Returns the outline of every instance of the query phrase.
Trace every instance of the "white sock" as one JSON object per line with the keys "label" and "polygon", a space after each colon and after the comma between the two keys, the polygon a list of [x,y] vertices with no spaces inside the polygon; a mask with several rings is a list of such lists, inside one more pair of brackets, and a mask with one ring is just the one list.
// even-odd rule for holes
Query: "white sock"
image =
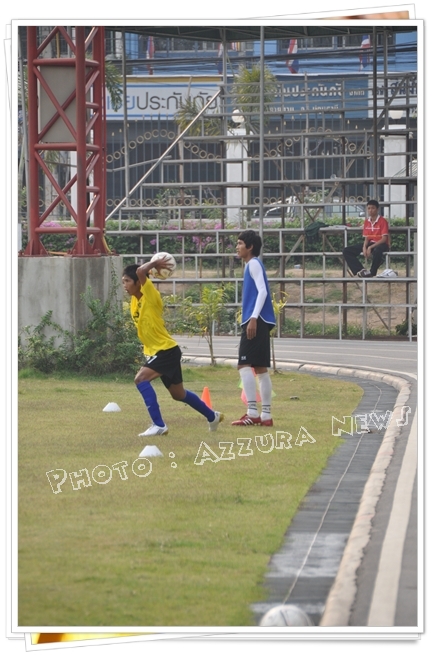
{"label": "white sock", "polygon": [[256,379],[253,371],[251,367],[244,367],[239,369],[240,376],[242,381],[243,387],[244,392],[246,396],[248,408],[247,412],[249,416],[255,418],[259,416],[257,408],[256,395],[257,391],[256,386]]}
{"label": "white sock", "polygon": [[261,420],[267,420],[271,418],[271,411],[272,389],[272,384],[270,375],[268,371],[258,375],[260,390],[262,405]]}

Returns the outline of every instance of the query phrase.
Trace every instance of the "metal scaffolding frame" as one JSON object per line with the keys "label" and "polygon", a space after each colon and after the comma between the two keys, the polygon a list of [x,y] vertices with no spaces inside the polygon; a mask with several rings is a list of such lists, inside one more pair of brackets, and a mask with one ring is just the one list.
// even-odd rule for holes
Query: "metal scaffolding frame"
{"label": "metal scaffolding frame", "polygon": [[[150,255],[144,241],[158,230],[156,216],[159,210],[175,228],[189,235],[188,222],[202,239],[210,234],[210,215],[219,216],[215,253],[195,253],[194,271],[203,270],[203,259],[217,258],[221,263],[216,280],[236,283],[220,233],[232,229],[228,214],[236,210],[235,230],[251,226],[265,236],[274,229],[269,211],[278,210],[280,273],[272,281],[281,292],[290,283],[288,261],[294,255],[301,258],[301,290],[307,285],[306,260],[310,257],[321,257],[322,289],[328,282],[326,271],[329,262],[342,257],[341,249],[320,249],[311,253],[304,250],[305,227],[326,218],[334,210],[336,197],[342,226],[349,224],[351,207],[365,204],[370,197],[388,196],[380,202],[392,212],[392,188],[403,187],[404,192],[395,203],[404,208],[408,237],[405,252],[390,252],[387,264],[396,257],[405,256],[405,276],[387,282],[389,289],[406,284],[405,302],[377,303],[380,310],[399,306],[405,310],[408,324],[408,338],[412,339],[412,318],[416,305],[415,287],[417,252],[410,244],[417,225],[416,99],[412,90],[417,73],[389,73],[385,47],[383,72],[378,71],[376,42],[379,28],[373,27],[373,69],[367,96],[368,120],[353,120],[360,103],[348,99],[341,81],[342,108],[318,110],[313,104],[313,86],[305,77],[304,107],[292,117],[282,84],[277,98],[267,105],[264,82],[259,87],[259,96],[240,109],[242,122],[237,122],[237,99],[231,79],[227,77],[226,30],[220,30],[223,46],[223,76],[219,91],[209,99],[177,137],[173,129],[153,127],[134,136],[134,149],[155,132],[173,134],[168,145],[160,141],[161,154],[133,162],[126,113],[124,121],[124,145],[119,150],[106,151],[103,27],[92,28],[87,37],[84,28],[75,28],[75,41],[63,27],[53,28],[43,42],[37,45],[35,28],[28,28],[30,185],[30,212],[29,241],[24,256],[50,256],[40,239],[44,234],[71,233],[77,238],[74,247],[65,254],[77,256],[105,255],[111,253],[104,236],[131,235],[139,238],[140,247],[126,256],[141,258]],[[77,153],[77,173],[63,186],[59,185],[41,153],[64,150]],[[75,69],[75,92],[60,103],[41,72],[50,65]],[[392,151],[382,152],[381,140],[398,136],[405,141],[405,149],[397,154],[406,160],[398,174],[386,174],[386,159],[398,156]],[[341,284],[343,301],[336,304],[340,319],[339,337],[347,336],[347,313],[356,305],[350,304],[348,288],[360,283],[345,277],[332,280]],[[44,88],[56,109],[45,126],[38,126],[38,83]],[[44,57],[44,49],[59,33],[69,42],[70,56],[56,59]],[[64,205],[75,223],[72,227],[45,227],[44,223],[58,205]],[[45,141],[45,134],[60,119],[72,135],[71,141]],[[44,174],[56,190],[56,198],[42,208],[39,187]],[[123,176],[123,196],[106,197],[106,164],[108,182],[116,175]],[[301,311],[300,336],[304,336],[306,304],[302,290],[298,301],[286,306]],[[192,170],[195,165],[216,169],[213,179],[193,179]],[[286,231],[298,229],[298,246],[286,252],[283,241]],[[260,80],[264,80],[265,60],[265,30],[260,26]],[[230,180],[227,168],[232,164],[250,172],[239,180]],[[220,130],[215,136],[206,132],[207,121],[217,120]],[[76,102],[76,125],[70,121],[66,110],[72,102]],[[171,285],[200,283],[199,279],[174,278]],[[372,304],[364,292],[360,303],[365,315]],[[228,156],[228,148],[236,144],[243,150],[241,155]],[[76,184],[78,203],[75,209],[68,196]],[[170,170],[182,171],[180,181],[170,181]],[[233,189],[240,191],[240,200],[230,201]],[[380,82],[384,97],[379,105],[377,88]],[[190,129],[199,123],[200,131],[195,136]],[[91,60],[84,55],[91,45],[93,49]],[[323,300],[324,310],[336,306]],[[123,165],[115,166],[117,153]],[[361,338],[367,334],[365,319]],[[124,93],[126,88],[126,69],[124,65]],[[215,113],[209,110],[219,100]],[[266,258],[276,253],[264,252]],[[202,281],[213,283],[209,276]],[[387,329],[391,335],[391,318]],[[344,232],[346,240],[351,228]]]}
{"label": "metal scaffolding frame", "polygon": [[[93,256],[110,253],[104,238],[106,185],[105,164],[106,132],[105,125],[105,70],[104,27],[93,28],[87,35],[84,26],[75,27],[74,39],[64,27],[54,27],[39,44],[37,38],[37,27],[27,27],[28,58],[29,202],[29,241],[22,255],[29,256],[44,256],[48,254],[39,237],[46,234],[74,234],[76,240],[70,254],[77,256]],[[76,172],[65,185],[61,186],[52,172],[50,153],[71,152],[76,153]],[[45,226],[45,221],[60,203],[64,204],[75,224],[71,227]],[[70,57],[46,57],[45,52],[60,35],[69,45]],[[40,207],[40,185],[42,176],[52,185],[55,195],[48,207]],[[68,193],[76,186],[77,207],[73,206]],[[48,114],[43,114],[42,99],[45,94],[48,99]],[[63,86],[63,77],[71,81],[71,90]],[[90,58],[86,58],[87,51],[91,52]],[[93,225],[89,224],[93,214]]]}

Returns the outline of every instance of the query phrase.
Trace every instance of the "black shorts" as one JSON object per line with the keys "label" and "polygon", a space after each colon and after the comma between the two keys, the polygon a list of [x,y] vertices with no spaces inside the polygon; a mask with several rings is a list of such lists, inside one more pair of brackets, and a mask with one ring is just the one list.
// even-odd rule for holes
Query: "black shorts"
{"label": "black shorts", "polygon": [[159,373],[164,386],[168,389],[172,385],[182,384],[183,380],[181,365],[181,361],[182,353],[179,346],[176,346],[170,349],[159,351],[154,356],[146,356],[145,360],[142,366],[149,368]]}
{"label": "black shorts", "polygon": [[239,366],[263,367],[269,368],[271,363],[270,340],[270,333],[274,326],[265,322],[259,317],[257,320],[257,330],[256,335],[253,339],[249,340],[246,335],[247,323],[242,326],[241,338],[239,346],[238,363]]}

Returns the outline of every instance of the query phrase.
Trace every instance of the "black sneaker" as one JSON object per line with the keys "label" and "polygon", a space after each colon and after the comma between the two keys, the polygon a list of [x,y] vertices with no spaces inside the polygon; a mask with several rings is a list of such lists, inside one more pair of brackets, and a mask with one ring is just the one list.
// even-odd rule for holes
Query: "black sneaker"
{"label": "black sneaker", "polygon": [[371,272],[365,269],[363,269],[357,273],[357,276],[363,278],[365,278],[372,277],[372,276]]}

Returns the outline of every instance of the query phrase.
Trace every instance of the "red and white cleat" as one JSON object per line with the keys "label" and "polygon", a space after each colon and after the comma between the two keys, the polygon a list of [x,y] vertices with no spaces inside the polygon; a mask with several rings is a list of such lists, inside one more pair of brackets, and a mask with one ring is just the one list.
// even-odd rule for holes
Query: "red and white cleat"
{"label": "red and white cleat", "polygon": [[239,419],[239,420],[232,422],[232,425],[237,426],[262,425],[262,422],[259,416],[257,417],[251,417],[246,414]]}

